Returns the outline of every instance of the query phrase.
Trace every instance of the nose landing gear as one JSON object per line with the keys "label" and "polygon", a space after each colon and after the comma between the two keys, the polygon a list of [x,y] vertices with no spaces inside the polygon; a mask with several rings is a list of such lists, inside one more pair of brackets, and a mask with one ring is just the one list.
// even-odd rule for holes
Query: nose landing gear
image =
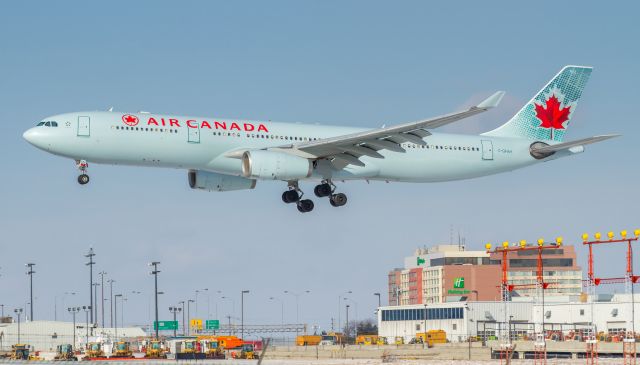
{"label": "nose landing gear", "polygon": [[283,192],[282,197],[283,202],[288,204],[292,203],[296,203],[297,209],[302,213],[304,213],[312,211],[314,207],[313,201],[306,199],[302,199],[304,193],[299,188],[297,181],[293,181],[288,184],[289,190]]}
{"label": "nose landing gear", "polygon": [[81,173],[78,177],[77,180],[79,184],[84,185],[88,183],[89,183],[90,179],[88,174],[86,173],[88,168],[88,163],[84,160],[76,160],[76,163],[77,167]]}

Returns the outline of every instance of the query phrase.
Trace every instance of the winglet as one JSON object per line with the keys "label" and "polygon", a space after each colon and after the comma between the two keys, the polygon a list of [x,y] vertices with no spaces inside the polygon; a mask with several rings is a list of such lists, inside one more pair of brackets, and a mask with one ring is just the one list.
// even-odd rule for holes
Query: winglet
{"label": "winglet", "polygon": [[489,109],[498,106],[498,105],[505,94],[505,92],[503,91],[498,91],[477,105],[476,108],[483,109]]}

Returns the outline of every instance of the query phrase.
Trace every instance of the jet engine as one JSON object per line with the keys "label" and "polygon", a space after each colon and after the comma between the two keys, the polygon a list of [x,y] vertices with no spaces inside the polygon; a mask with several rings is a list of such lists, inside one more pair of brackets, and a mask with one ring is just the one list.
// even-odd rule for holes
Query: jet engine
{"label": "jet engine", "polygon": [[256,179],[249,179],[237,176],[227,175],[217,173],[198,170],[189,170],[188,177],[189,186],[193,189],[198,189],[210,191],[228,191],[254,189],[256,185]]}
{"label": "jet engine", "polygon": [[245,151],[242,157],[242,173],[244,177],[254,179],[285,180],[294,180],[311,177],[313,169],[313,165],[311,161],[305,158],[279,152],[260,150]]}

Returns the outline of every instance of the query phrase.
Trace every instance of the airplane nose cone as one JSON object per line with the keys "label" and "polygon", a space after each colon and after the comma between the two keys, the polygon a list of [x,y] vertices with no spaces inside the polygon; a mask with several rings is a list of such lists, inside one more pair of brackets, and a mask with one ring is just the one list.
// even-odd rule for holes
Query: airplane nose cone
{"label": "airplane nose cone", "polygon": [[31,128],[23,133],[23,137],[26,141],[35,146],[40,148],[44,148],[45,143],[44,142],[44,134],[40,129],[42,128]]}

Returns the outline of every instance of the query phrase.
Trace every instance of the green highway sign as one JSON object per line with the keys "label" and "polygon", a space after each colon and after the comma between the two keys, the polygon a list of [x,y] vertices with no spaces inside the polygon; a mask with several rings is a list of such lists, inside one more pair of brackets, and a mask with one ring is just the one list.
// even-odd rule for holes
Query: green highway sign
{"label": "green highway sign", "polygon": [[205,329],[207,329],[216,330],[220,328],[220,324],[219,320],[206,320],[205,325]]}
{"label": "green highway sign", "polygon": [[178,322],[176,321],[161,321],[155,322],[154,320],[154,330],[158,329],[159,330],[177,330],[178,328]]}

